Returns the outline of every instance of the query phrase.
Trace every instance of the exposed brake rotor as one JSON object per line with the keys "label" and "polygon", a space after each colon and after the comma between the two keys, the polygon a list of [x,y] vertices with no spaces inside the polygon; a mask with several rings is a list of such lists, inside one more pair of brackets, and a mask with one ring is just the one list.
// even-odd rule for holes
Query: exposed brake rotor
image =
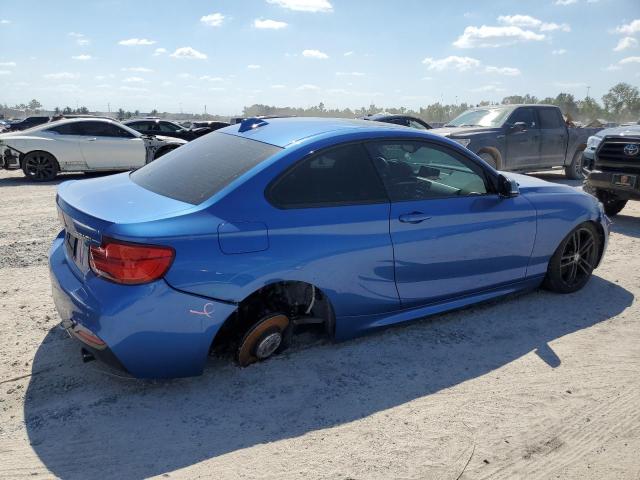
{"label": "exposed brake rotor", "polygon": [[244,367],[250,364],[267,358],[276,352],[281,345],[283,341],[285,333],[290,323],[289,319],[285,314],[278,313],[264,317],[249,329],[240,342],[237,352],[237,360],[240,366]]}

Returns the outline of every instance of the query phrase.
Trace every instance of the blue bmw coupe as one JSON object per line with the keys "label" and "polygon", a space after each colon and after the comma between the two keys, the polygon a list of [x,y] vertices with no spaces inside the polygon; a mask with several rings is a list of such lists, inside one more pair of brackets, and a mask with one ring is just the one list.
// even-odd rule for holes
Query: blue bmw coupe
{"label": "blue bmw coupe", "polygon": [[300,328],[320,328],[337,340],[542,285],[556,293],[572,293],[585,286],[607,247],[609,221],[595,198],[569,187],[517,174],[502,174],[454,141],[419,130],[373,122],[333,119],[291,118],[283,119],[249,119],[193,141],[134,172],[60,184],[57,197],[58,213],[64,227],[49,252],[54,301],[64,326],[79,343],[84,360],[100,359],[137,377],[162,378],[201,374],[209,354],[218,349],[232,351],[240,366],[263,360],[282,350]]}

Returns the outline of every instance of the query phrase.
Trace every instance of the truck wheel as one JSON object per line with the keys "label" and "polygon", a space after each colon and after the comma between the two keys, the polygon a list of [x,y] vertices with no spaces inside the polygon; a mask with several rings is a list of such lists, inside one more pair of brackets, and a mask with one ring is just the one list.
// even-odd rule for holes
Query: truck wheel
{"label": "truck wheel", "polygon": [[585,178],[585,174],[583,168],[583,149],[575,152],[571,163],[565,167],[565,175],[568,179],[577,180],[581,180]]}
{"label": "truck wheel", "polygon": [[54,180],[58,174],[59,168],[58,163],[54,156],[47,152],[39,151],[29,152],[24,158],[23,163],[23,171],[26,177],[37,182],[42,182]]}
{"label": "truck wheel", "polygon": [[605,212],[607,216],[611,217],[616,215],[625,207],[628,200],[625,199],[621,199],[618,197],[605,190],[596,189],[595,196],[603,203]]}
{"label": "truck wheel", "polygon": [[493,167],[497,169],[497,161],[493,155],[487,152],[483,152],[478,155],[478,156]]}

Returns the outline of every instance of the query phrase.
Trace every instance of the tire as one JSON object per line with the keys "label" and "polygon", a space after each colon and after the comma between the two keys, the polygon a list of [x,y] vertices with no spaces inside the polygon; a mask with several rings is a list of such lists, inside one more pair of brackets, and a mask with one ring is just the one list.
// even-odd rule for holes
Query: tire
{"label": "tire", "polygon": [[59,166],[57,161],[54,156],[47,152],[41,151],[35,151],[26,154],[22,162],[23,170],[24,174],[27,178],[36,182],[42,182],[51,181],[55,179],[59,171]]}
{"label": "tire", "polygon": [[585,177],[583,166],[583,150],[578,150],[580,151],[576,151],[570,164],[565,167],[565,175],[568,179],[577,180],[583,180]]}
{"label": "tire", "polygon": [[495,169],[497,169],[497,161],[496,159],[491,153],[487,152],[482,152],[477,155],[481,158]]}
{"label": "tire", "polygon": [[628,200],[620,198],[604,190],[595,190],[595,196],[603,203],[605,212],[607,216],[612,217],[618,214],[626,205]]}
{"label": "tire", "polygon": [[584,287],[591,277],[594,268],[598,260],[600,252],[599,234],[593,224],[587,222],[578,226],[565,237],[549,261],[547,273],[542,286],[551,291],[564,294],[576,292]]}

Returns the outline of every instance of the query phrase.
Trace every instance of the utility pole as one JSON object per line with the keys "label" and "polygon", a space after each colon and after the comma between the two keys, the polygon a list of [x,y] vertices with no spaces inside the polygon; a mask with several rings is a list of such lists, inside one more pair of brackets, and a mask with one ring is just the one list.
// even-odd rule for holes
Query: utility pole
{"label": "utility pole", "polygon": [[590,86],[587,86],[587,92],[586,99],[589,99]]}
{"label": "utility pole", "polygon": [[108,101],[108,113],[110,113],[110,104]]}

